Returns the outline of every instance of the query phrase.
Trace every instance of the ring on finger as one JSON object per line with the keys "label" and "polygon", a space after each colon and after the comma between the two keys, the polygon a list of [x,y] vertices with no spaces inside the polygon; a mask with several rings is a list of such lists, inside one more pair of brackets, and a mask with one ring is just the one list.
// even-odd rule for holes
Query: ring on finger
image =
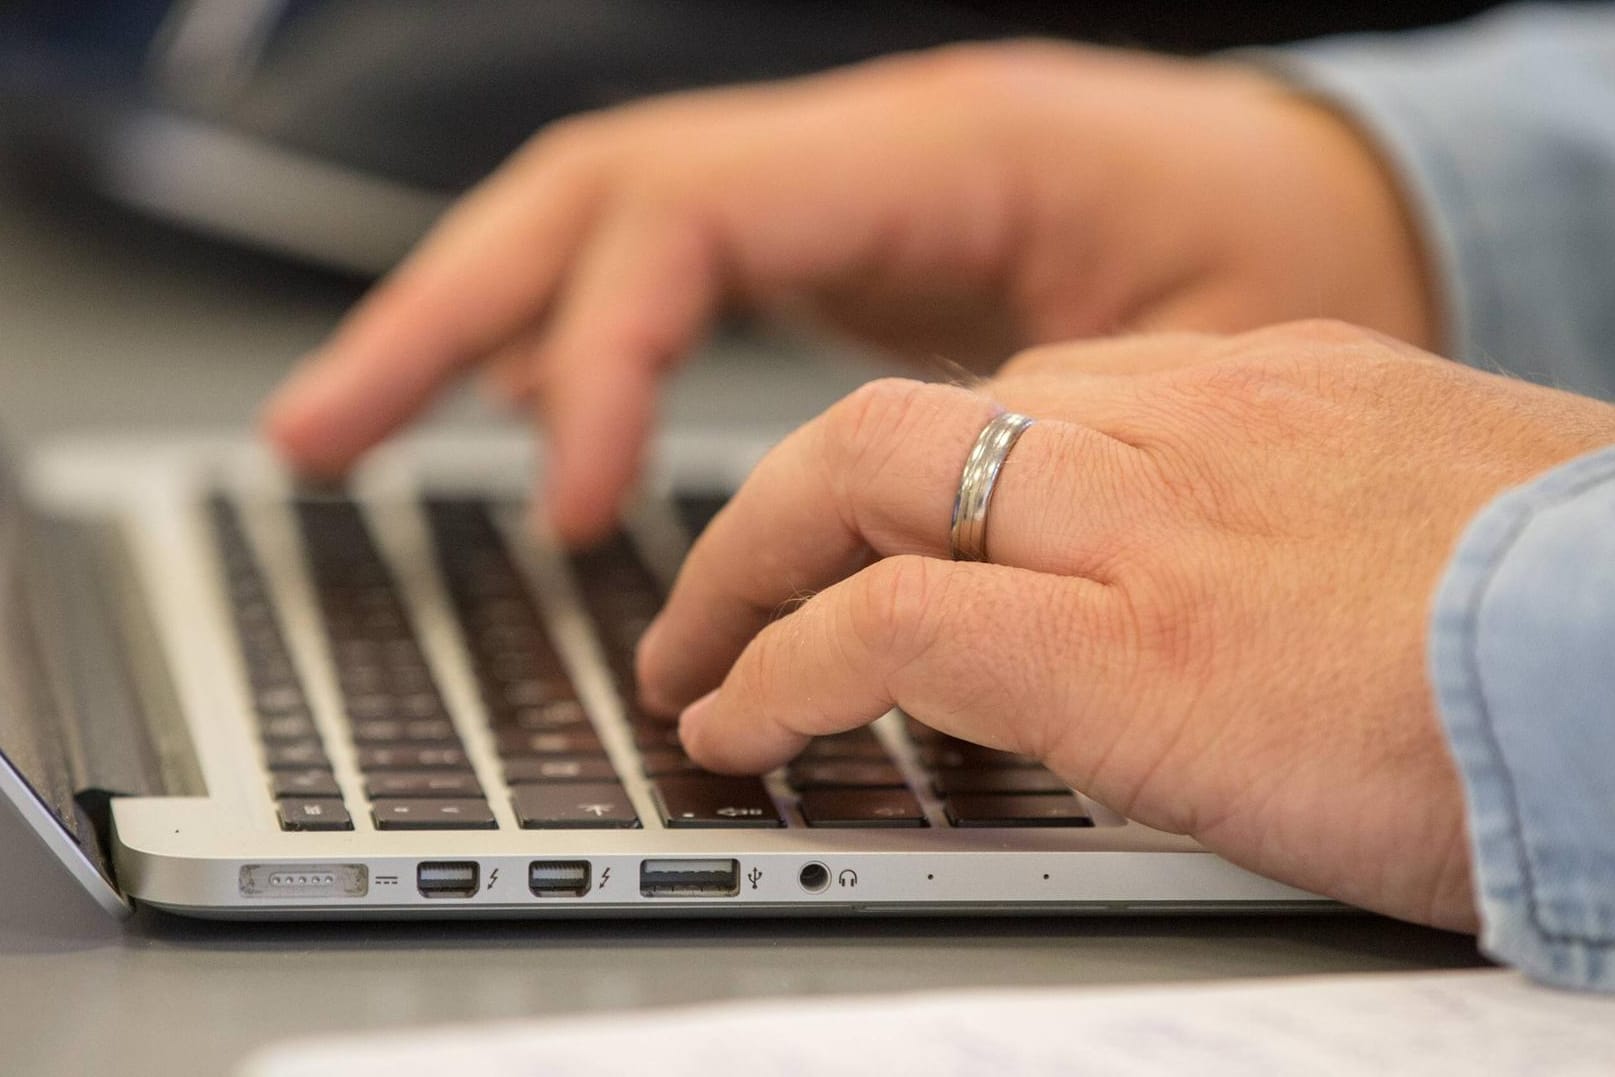
{"label": "ring on finger", "polygon": [[1022,414],[1005,411],[996,415],[982,430],[965,461],[953,506],[950,536],[950,553],[955,561],[988,561],[986,537],[988,509],[997,478],[1009,453],[1025,430],[1035,421]]}

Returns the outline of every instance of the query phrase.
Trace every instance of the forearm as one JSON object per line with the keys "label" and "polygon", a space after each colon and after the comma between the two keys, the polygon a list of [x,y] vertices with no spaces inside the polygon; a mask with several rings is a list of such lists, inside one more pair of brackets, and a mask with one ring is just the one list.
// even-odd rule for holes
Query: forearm
{"label": "forearm", "polygon": [[1444,352],[1467,362],[1608,399],[1615,396],[1615,10],[1608,5],[1556,6],[1516,7],[1453,29],[1392,36],[1367,35],[1330,39],[1260,56],[1261,62],[1350,117],[1396,173],[1423,241],[1445,328]]}
{"label": "forearm", "polygon": [[1562,985],[1615,991],[1615,449],[1606,449],[1567,464],[1493,502],[1464,533],[1437,597],[1432,625],[1431,669],[1441,716],[1465,786],[1476,889],[1486,951],[1538,978]]}

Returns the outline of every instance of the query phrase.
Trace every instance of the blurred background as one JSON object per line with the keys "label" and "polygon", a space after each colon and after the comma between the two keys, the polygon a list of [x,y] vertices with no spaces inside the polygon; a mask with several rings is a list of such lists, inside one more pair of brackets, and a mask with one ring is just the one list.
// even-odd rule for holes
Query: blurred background
{"label": "blurred background", "polygon": [[[409,0],[0,0],[0,444],[133,431],[244,430],[297,357],[318,345],[371,280],[397,261],[452,198],[489,171],[533,131],[556,117],[663,91],[798,74],[929,44],[1040,34],[1192,54],[1348,31],[1404,28],[1455,20],[1489,5],[1471,0],[1200,0]],[[677,376],[662,399],[666,427],[739,427],[767,437],[791,429],[890,364],[821,338],[785,337],[762,326],[728,326]],[[502,421],[472,389],[459,388],[434,409],[428,430]]]}
{"label": "blurred background", "polygon": [[1040,34],[1190,53],[1357,30],[1402,28],[1453,20],[1491,5],[1473,0],[1355,0],[1351,3],[1151,0],[976,0],[201,0],[0,0],[0,163],[14,181],[57,198],[87,196],[179,231],[204,234],[360,278],[380,272],[397,259],[447,201],[490,170],[532,131],[558,116],[668,90],[805,73],[885,53],[947,42]]}

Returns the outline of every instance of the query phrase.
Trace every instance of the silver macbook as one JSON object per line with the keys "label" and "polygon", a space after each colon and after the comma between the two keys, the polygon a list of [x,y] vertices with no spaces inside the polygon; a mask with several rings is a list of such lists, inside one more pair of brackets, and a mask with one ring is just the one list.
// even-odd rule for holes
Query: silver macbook
{"label": "silver macbook", "polygon": [[620,533],[596,549],[572,553],[532,536],[522,504],[532,472],[531,445],[519,439],[414,441],[379,453],[342,491],[302,491],[250,442],[146,439],[60,443],[5,471],[0,497],[0,793],[80,883],[114,914],[143,903],[182,914],[235,918],[1214,911],[1325,908],[1331,903],[1236,868],[1190,841],[1122,819],[1029,761],[940,736],[896,711],[866,730],[820,739],[786,769],[755,779],[702,773],[681,753],[673,727],[636,710],[631,653],[690,540],[765,448],[763,441],[717,435],[668,440],[656,475]]}

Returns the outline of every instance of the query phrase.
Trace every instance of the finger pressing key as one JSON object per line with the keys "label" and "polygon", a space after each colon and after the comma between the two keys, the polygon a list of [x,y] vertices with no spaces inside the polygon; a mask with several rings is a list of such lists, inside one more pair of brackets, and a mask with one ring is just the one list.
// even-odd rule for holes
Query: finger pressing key
{"label": "finger pressing key", "polygon": [[[893,379],[865,386],[790,437],[770,454],[692,549],[662,615],[641,644],[638,673],[648,706],[671,711],[714,687],[751,637],[791,602],[837,582],[873,556],[911,554],[948,558],[951,515],[964,461],[976,437],[999,410],[995,402],[967,390]],[[1059,574],[1102,578],[1106,562],[1148,515],[1141,509],[1153,484],[1136,449],[1076,423],[1044,419],[1025,431],[1000,472],[991,507],[990,557],[998,563]]]}
{"label": "finger pressing key", "polygon": [[701,766],[720,772],[759,772],[783,763],[803,748],[809,739],[862,726],[896,706],[943,733],[1040,759],[1047,757],[1063,737],[1076,733],[1098,756],[1109,733],[1083,729],[1082,723],[1124,713],[1126,663],[1114,660],[1124,638],[1124,613],[1111,588],[1079,578],[1036,577],[1019,568],[909,556],[886,559],[815,596],[790,617],[766,627],[746,648],[720,689],[685,710],[679,726],[685,749]]}

